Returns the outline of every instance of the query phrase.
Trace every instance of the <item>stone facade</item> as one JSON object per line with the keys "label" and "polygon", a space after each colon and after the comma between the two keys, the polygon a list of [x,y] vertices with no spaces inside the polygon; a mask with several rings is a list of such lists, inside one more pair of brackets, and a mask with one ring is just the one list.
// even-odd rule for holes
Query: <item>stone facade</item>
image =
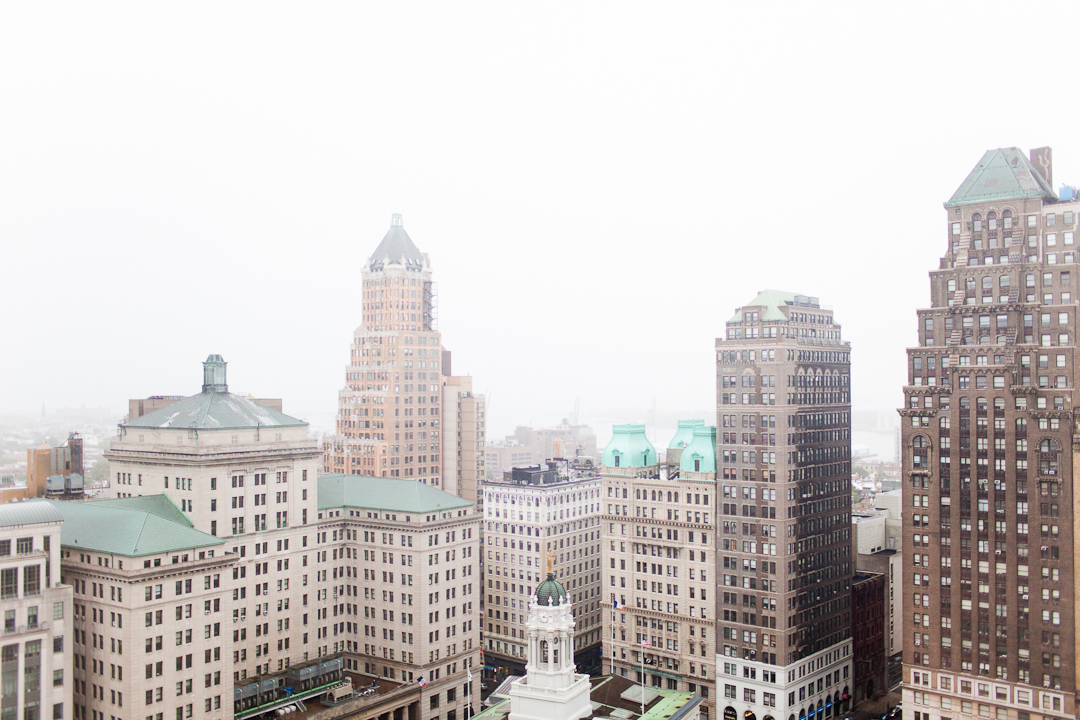
{"label": "stone facade", "polygon": [[603,673],[629,678],[653,687],[699,693],[702,697],[701,718],[716,718],[716,525],[715,514],[716,474],[690,473],[680,477],[669,468],[655,463],[656,452],[646,443],[643,426],[626,426],[631,430],[639,428],[641,456],[654,458],[652,465],[629,465],[624,447],[617,466],[602,465],[602,544],[604,555],[604,620]]}
{"label": "stone facade", "polygon": [[60,575],[61,546],[60,539],[61,516],[38,502],[0,505],[0,609],[4,622],[0,645],[0,681],[3,691],[0,697],[0,717],[4,720],[67,720],[78,717],[72,705],[72,691],[76,684],[72,672],[72,654],[74,646],[72,588]]}
{"label": "stone facade", "polygon": [[1049,186],[1049,148],[1032,151],[1031,162],[1016,147],[989,151],[945,207],[944,254],[930,276],[930,307],[917,310],[919,346],[908,349],[908,374],[902,418],[904,561],[904,607],[904,703],[927,719],[994,714],[1003,720],[1076,716],[1075,655],[1080,636],[1074,631],[1078,600],[1072,482],[1077,434],[1075,412],[1077,313],[1076,231],[1080,202],[1060,199]]}
{"label": "stone facade", "polygon": [[585,655],[599,647],[601,631],[601,605],[600,480],[598,475],[571,473],[565,465],[555,465],[563,469],[542,473],[549,482],[530,483],[526,480],[502,479],[485,482],[483,492],[486,605],[485,650],[488,656],[487,664],[523,671],[526,661],[527,637],[526,628],[528,598],[542,578],[544,560],[549,552],[557,559],[554,566],[556,577],[567,588],[574,606],[575,627],[572,640],[572,650],[581,668],[595,664],[595,658]]}
{"label": "stone facade", "polygon": [[[400,215],[395,215],[390,230],[361,270],[362,321],[353,334],[344,387],[339,392],[336,433],[323,439],[323,471],[360,475],[407,478],[454,492],[476,503],[478,482],[484,470],[483,398],[471,395],[471,378],[455,378],[450,375],[449,353],[441,347],[441,334],[437,331],[435,286],[428,256],[419,252],[403,228]],[[482,451],[464,445],[459,455],[457,432],[463,428],[474,436]],[[446,422],[454,420],[454,433],[446,435]],[[459,390],[468,393],[463,406],[458,404]],[[461,413],[472,419],[457,422]],[[446,398],[454,404],[443,405]]]}
{"label": "stone facade", "polygon": [[718,425],[716,610],[717,634],[717,704],[725,714],[766,719],[838,714],[850,707],[852,672],[851,617],[851,582],[854,571],[851,531],[851,461],[850,350],[831,311],[810,296],[766,290],[727,321],[726,337],[716,340]]}

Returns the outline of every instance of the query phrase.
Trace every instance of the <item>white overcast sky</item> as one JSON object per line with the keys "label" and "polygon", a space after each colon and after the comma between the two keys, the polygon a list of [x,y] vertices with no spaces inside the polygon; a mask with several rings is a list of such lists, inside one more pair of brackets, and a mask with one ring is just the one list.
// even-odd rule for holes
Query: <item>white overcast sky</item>
{"label": "white overcast sky", "polygon": [[124,411],[131,396],[198,393],[204,357],[219,352],[229,363],[230,389],[284,399],[286,412],[315,420],[333,415],[353,329],[361,321],[360,268],[398,212],[418,248],[430,254],[438,283],[440,328],[457,374],[473,374],[477,390],[491,395],[489,438],[521,425],[558,423],[580,396],[582,417],[599,424],[628,415],[646,416],[655,396],[659,413],[703,414],[715,407],[714,343],[734,309],[767,287],[805,293],[832,307],[853,349],[854,409],[889,411],[900,404],[906,346],[915,340],[915,308],[929,304],[928,274],[945,250],[945,202],[987,148],[1053,146],[1056,183],[1080,183],[1074,5],[954,3],[130,3],[20,3],[0,7],[0,415],[88,405]]}

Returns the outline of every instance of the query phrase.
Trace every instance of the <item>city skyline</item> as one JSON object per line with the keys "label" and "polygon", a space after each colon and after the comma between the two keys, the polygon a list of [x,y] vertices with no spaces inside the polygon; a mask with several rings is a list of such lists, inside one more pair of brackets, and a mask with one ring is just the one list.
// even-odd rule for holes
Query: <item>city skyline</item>
{"label": "city skyline", "polygon": [[[555,425],[582,397],[582,411],[660,406],[681,415],[708,407],[709,366],[703,353],[737,304],[768,286],[798,290],[810,274],[816,292],[848,310],[846,333],[861,351],[854,359],[853,406],[885,412],[895,408],[903,378],[902,349],[914,336],[904,314],[924,298],[918,272],[940,254],[933,208],[956,189],[938,178],[962,177],[974,155],[990,147],[1055,145],[1060,180],[1073,181],[1080,151],[1055,115],[956,114],[953,90],[936,70],[977,55],[989,77],[1053,98],[1057,81],[978,49],[1001,18],[939,8],[932,26],[917,12],[888,16],[892,34],[868,33],[875,16],[792,8],[775,19],[753,9],[672,8],[638,14],[596,6],[557,20],[518,10],[401,15],[394,9],[262,18],[266,34],[250,34],[248,13],[223,12],[214,18],[71,13],[63,22],[14,5],[5,9],[3,53],[10,65],[35,69],[8,89],[14,111],[2,120],[10,138],[0,231],[9,239],[9,267],[49,268],[47,292],[34,272],[12,273],[0,287],[8,336],[32,340],[35,352],[4,355],[0,406],[32,415],[70,403],[97,405],[150,394],[213,351],[254,369],[242,390],[290,398],[289,410],[301,417],[331,416],[349,341],[339,329],[355,325],[354,268],[396,211],[439,266],[440,331],[455,350],[456,367],[483,381],[476,390],[490,396],[498,436],[520,423]],[[667,339],[609,367],[597,339],[613,324],[622,333],[663,328]],[[922,37],[929,50],[915,63],[906,62],[903,38]],[[771,26],[766,39],[735,31],[716,44],[718,28]],[[300,300],[261,307],[268,284]],[[876,215],[879,195],[904,198],[886,220]],[[1048,30],[1047,64],[1065,47],[1056,25]],[[762,239],[770,246],[771,275],[730,269],[760,267]],[[112,351],[132,326],[141,332],[116,364]],[[505,351],[534,344],[553,347],[502,362]],[[522,379],[544,375],[553,391],[534,393]],[[781,206],[794,224],[761,223]],[[181,302],[159,313],[156,301],[162,291]],[[79,364],[61,361],[71,343],[82,350]]]}

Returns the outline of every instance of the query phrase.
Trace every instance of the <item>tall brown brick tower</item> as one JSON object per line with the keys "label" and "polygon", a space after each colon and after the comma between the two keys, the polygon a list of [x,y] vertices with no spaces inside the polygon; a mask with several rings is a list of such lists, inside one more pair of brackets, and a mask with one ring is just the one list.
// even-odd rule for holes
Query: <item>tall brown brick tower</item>
{"label": "tall brown brick tower", "polygon": [[908,374],[902,420],[904,558],[904,712],[929,720],[987,717],[999,720],[1075,717],[1075,562],[1072,489],[1075,365],[1077,325],[1075,229],[1080,205],[1067,187],[1060,198],[1051,188],[1050,148],[1034,149],[1029,157],[1015,147],[988,151],[944,207],[946,246],[938,269],[931,271],[931,306],[917,311],[919,346],[908,350]]}

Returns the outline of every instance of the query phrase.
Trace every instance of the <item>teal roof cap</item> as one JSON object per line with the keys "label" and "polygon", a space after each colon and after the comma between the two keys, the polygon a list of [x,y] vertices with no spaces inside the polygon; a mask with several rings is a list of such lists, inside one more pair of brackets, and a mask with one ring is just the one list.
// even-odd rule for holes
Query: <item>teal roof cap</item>
{"label": "teal roof cap", "polygon": [[604,450],[602,464],[607,467],[644,467],[658,464],[657,451],[645,435],[645,425],[626,424],[613,426],[613,437]]}
{"label": "teal roof cap", "polygon": [[784,321],[789,319],[781,310],[781,306],[794,306],[820,308],[817,298],[790,292],[767,289],[758,294],[751,302],[747,303],[734,314],[727,322],[734,323],[743,321],[743,309],[762,306],[764,307],[760,321]]}
{"label": "teal roof cap", "polygon": [[1022,150],[1015,147],[987,150],[983,157],[946,203],[945,207],[992,201],[1039,196],[1056,201],[1057,195]]}
{"label": "teal roof cap", "polygon": [[679,420],[677,432],[668,445],[668,449],[676,449],[685,448],[692,440],[695,428],[704,426],[704,420]]}
{"label": "teal roof cap", "polygon": [[691,443],[683,451],[680,462],[680,470],[691,472],[716,473],[716,439],[717,431],[716,426],[703,426],[694,429]]}
{"label": "teal roof cap", "polygon": [[318,506],[319,510],[348,507],[411,513],[441,512],[471,506],[471,502],[418,481],[395,478],[386,478],[330,473],[318,477]]}

